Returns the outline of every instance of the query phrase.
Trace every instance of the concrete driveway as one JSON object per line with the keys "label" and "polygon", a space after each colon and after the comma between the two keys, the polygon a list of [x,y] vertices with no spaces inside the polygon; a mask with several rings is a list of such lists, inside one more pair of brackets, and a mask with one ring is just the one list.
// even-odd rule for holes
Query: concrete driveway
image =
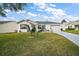
{"label": "concrete driveway", "polygon": [[60,31],[61,32],[54,32],[56,33],[63,36],[68,39],[74,43],[79,46],[79,35],[69,33]]}

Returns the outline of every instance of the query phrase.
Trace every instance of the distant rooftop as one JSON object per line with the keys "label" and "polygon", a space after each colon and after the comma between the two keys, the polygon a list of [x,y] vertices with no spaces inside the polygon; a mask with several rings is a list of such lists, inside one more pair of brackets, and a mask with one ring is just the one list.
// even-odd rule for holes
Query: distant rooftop
{"label": "distant rooftop", "polygon": [[36,21],[36,23],[41,24],[61,24],[57,22],[46,21]]}
{"label": "distant rooftop", "polygon": [[29,21],[33,22],[31,20],[27,19],[25,20],[21,20],[18,22],[16,23],[20,23],[24,21],[29,22]]}
{"label": "distant rooftop", "polygon": [[10,22],[15,22],[13,21],[0,21],[0,24],[2,24]]}
{"label": "distant rooftop", "polygon": [[[20,23],[24,21],[31,23],[34,22],[32,23],[43,24],[61,24],[57,22],[45,21],[33,21],[26,19],[28,20],[21,20],[18,22],[16,23]],[[10,22],[15,22],[13,21],[0,21],[0,24],[2,24]]]}

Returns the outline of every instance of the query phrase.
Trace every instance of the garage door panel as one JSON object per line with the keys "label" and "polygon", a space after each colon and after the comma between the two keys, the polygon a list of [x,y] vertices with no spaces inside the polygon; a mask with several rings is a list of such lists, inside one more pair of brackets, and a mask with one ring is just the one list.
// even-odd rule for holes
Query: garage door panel
{"label": "garage door panel", "polygon": [[57,32],[60,31],[60,26],[52,26],[52,30],[53,32]]}

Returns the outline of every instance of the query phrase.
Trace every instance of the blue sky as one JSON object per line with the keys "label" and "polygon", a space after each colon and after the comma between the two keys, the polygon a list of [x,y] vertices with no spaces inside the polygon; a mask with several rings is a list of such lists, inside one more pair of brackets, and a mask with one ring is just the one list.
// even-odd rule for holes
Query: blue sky
{"label": "blue sky", "polygon": [[9,10],[5,10],[7,13],[7,17],[1,17],[0,15],[0,20],[17,20],[18,21],[24,19],[28,19],[36,21],[48,21],[61,22],[62,19],[66,19],[68,21],[72,21],[79,20],[79,3],[27,3],[27,6],[25,6],[25,9],[21,11],[16,12],[18,13],[14,12],[13,12]]}

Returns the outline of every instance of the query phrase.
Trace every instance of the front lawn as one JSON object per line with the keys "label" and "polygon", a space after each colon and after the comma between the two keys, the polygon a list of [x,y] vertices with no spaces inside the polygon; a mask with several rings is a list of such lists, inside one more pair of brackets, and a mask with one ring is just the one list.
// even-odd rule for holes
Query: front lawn
{"label": "front lawn", "polygon": [[78,34],[79,36],[79,30],[65,30],[65,32],[73,33],[74,34]]}
{"label": "front lawn", "polygon": [[6,34],[0,34],[0,55],[7,56],[5,55],[10,56],[14,56],[12,55],[17,56],[23,56],[23,55],[27,56],[31,55],[29,56],[52,56],[56,55],[54,56],[60,55],[58,56],[65,55],[63,56],[67,55],[65,56],[69,55],[68,56],[74,55],[72,56],[79,55],[79,47],[77,46],[73,43],[67,39],[62,36],[58,35],[54,33],[39,33],[38,36],[33,37],[32,35],[31,37],[29,33],[9,33],[11,34],[8,33]]}

